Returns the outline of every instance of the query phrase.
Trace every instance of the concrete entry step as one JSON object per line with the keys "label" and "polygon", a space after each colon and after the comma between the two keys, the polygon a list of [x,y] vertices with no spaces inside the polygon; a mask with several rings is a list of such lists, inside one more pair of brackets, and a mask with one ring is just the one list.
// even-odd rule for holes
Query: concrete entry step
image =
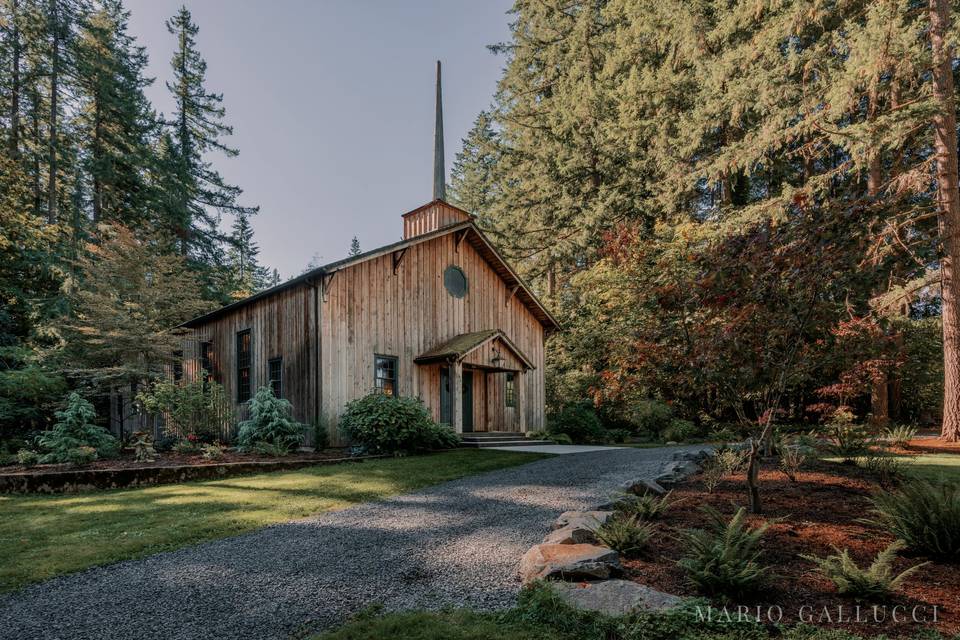
{"label": "concrete entry step", "polygon": [[525,434],[521,432],[506,432],[490,431],[488,432],[467,432],[462,434],[463,439],[506,439],[525,438]]}

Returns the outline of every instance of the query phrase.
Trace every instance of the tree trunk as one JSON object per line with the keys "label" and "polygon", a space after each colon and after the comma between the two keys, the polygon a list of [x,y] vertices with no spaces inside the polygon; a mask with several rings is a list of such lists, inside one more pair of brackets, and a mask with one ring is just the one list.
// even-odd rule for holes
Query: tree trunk
{"label": "tree trunk", "polygon": [[953,270],[960,259],[960,195],[958,189],[957,125],[952,68],[953,51],[944,40],[950,29],[949,0],[929,0],[930,36],[933,64],[933,89],[937,110],[933,119],[936,174],[938,189],[937,209],[942,248],[941,269],[944,376],[944,395],[942,439],[952,442],[960,441],[960,308],[960,285]]}
{"label": "tree trunk", "polygon": [[48,192],[47,196],[48,216],[48,222],[53,225],[57,220],[57,191],[58,111],[58,82],[60,59],[60,39],[59,0],[50,0],[49,5],[50,17],[50,28],[52,32],[52,45],[50,79],[50,101],[48,167]]}
{"label": "tree trunk", "polygon": [[20,65],[21,53],[18,10],[19,0],[12,0],[11,5],[11,84],[10,119],[10,136],[9,143],[10,157],[14,159],[19,158],[20,104]]}

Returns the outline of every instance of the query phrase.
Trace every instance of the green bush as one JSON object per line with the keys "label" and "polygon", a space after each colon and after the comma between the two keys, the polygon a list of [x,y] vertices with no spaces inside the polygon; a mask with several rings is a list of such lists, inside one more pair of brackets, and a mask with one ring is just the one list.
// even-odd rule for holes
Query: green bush
{"label": "green bush", "polygon": [[634,433],[644,433],[658,434],[665,430],[670,424],[674,416],[674,410],[666,403],[656,400],[646,399],[632,402],[619,413],[623,421],[629,424]]}
{"label": "green bush", "polygon": [[202,457],[207,460],[221,460],[224,456],[224,447],[216,443],[209,443],[201,447]]}
{"label": "green bush", "polygon": [[614,443],[626,443],[631,438],[632,432],[625,429],[612,429],[607,431],[607,436],[608,440]]}
{"label": "green bush", "polygon": [[210,379],[196,379],[198,380],[176,382],[170,381],[160,381],[148,391],[138,395],[137,400],[149,414],[161,414],[165,417],[166,432],[181,438],[194,435],[204,442],[212,442],[220,437],[221,430],[235,421],[235,416],[232,405],[224,390],[223,386]]}
{"label": "green bush", "polygon": [[436,424],[421,399],[374,393],[347,403],[345,412],[340,420],[340,429],[353,443],[361,445],[373,452],[390,454],[451,448],[458,445],[461,439],[449,426]]}
{"label": "green bush", "polygon": [[910,549],[937,558],[952,560],[960,559],[960,484],[952,483],[939,484],[917,479],[892,492],[882,491],[871,497],[873,518],[865,521],[887,530],[895,537],[904,541]]}
{"label": "green bush", "polygon": [[562,445],[570,445],[574,444],[572,438],[568,435],[564,433],[558,433],[554,434],[549,434],[548,439],[552,440],[555,444]]}
{"label": "green bush", "polygon": [[80,446],[68,450],[63,457],[62,462],[67,462],[74,466],[82,466],[90,463],[98,459],[98,455],[97,451],[94,447],[86,446]]}
{"label": "green bush", "polygon": [[834,546],[836,554],[822,558],[806,555],[800,556],[815,563],[822,574],[836,585],[838,593],[851,596],[861,601],[881,601],[887,599],[909,576],[929,562],[925,562],[911,567],[895,576],[892,565],[899,552],[906,548],[906,544],[901,540],[896,540],[878,554],[869,567],[865,569],[859,567],[851,557],[846,549],[842,551]]}
{"label": "green bush", "polygon": [[655,530],[655,524],[644,521],[635,516],[615,515],[602,524],[595,532],[595,536],[601,544],[610,548],[625,556],[636,555],[646,547]]}
{"label": "green bush", "polygon": [[20,449],[17,453],[17,463],[26,467],[31,467],[36,465],[39,461],[40,457],[38,453],[32,450],[26,449]]}
{"label": "green bush", "polygon": [[670,421],[668,426],[661,432],[661,436],[664,441],[684,442],[693,439],[699,435],[699,430],[693,422],[683,419],[675,418]]}
{"label": "green bush", "polygon": [[616,502],[617,512],[646,521],[659,519],[673,506],[674,502],[670,500],[673,491],[668,491],[665,495],[659,496],[649,493],[638,495],[629,494]]}
{"label": "green bush", "polygon": [[37,437],[37,445],[46,452],[39,458],[42,463],[54,463],[73,462],[82,455],[74,451],[80,448],[92,448],[95,457],[105,458],[116,457],[119,453],[119,443],[108,431],[94,424],[96,414],[93,405],[74,392],[69,395],[67,409],[55,413],[57,421],[51,430]]}
{"label": "green bush", "polygon": [[289,401],[275,397],[270,386],[259,387],[249,405],[250,419],[240,423],[237,439],[238,448],[243,451],[249,451],[263,443],[267,444],[272,455],[286,455],[289,451],[301,445],[306,426],[291,419],[292,406]]}
{"label": "green bush", "polygon": [[844,462],[852,463],[856,457],[868,451],[872,440],[865,427],[855,422],[855,416],[846,407],[839,407],[823,428],[824,435],[829,439],[829,451],[834,455],[840,456]]}
{"label": "green bush", "polygon": [[565,434],[575,443],[580,444],[605,443],[609,439],[594,408],[589,401],[567,404],[558,412],[548,417],[548,430],[552,435]]}
{"label": "green bush", "polygon": [[676,563],[685,571],[689,580],[699,592],[709,595],[717,595],[735,598],[754,593],[760,587],[768,569],[758,563],[760,552],[758,546],[768,527],[768,523],[752,529],[748,528],[746,521],[746,509],[741,507],[728,522],[716,509],[705,506],[701,508],[707,519],[707,529],[686,530],[681,534],[689,549],[688,554]]}

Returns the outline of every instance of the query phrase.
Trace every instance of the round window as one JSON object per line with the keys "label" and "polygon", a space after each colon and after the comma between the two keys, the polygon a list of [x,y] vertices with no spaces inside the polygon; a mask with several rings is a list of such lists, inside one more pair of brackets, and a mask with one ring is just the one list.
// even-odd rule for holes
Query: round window
{"label": "round window", "polygon": [[464,272],[457,266],[452,265],[447,267],[444,273],[444,284],[447,291],[453,296],[458,298],[462,298],[466,295],[468,288],[467,278]]}

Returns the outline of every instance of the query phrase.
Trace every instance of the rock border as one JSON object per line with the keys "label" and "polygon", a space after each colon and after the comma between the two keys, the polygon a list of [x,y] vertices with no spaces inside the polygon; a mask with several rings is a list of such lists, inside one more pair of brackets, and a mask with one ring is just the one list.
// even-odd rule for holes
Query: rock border
{"label": "rock border", "polygon": [[[570,605],[581,610],[595,611],[611,615],[623,615],[639,611],[665,611],[679,606],[683,598],[628,580],[618,579],[623,570],[617,552],[599,543],[594,535],[597,528],[614,515],[619,500],[614,499],[589,511],[568,511],[559,516],[542,542],[530,548],[520,561],[518,575],[524,585],[543,580],[548,582],[555,593]],[[701,464],[710,456],[709,449],[675,452],[672,460],[664,464],[653,480],[643,477],[622,484],[619,491],[624,494],[641,495],[652,494],[660,496],[666,494],[670,486],[680,483],[700,471]]]}
{"label": "rock border", "polygon": [[327,459],[229,462],[214,464],[112,469],[82,469],[62,471],[47,471],[32,473],[0,474],[0,493],[38,494],[78,493],[86,491],[130,488],[223,478],[240,475],[297,469],[307,467],[355,462],[388,457],[383,455],[370,455]]}

